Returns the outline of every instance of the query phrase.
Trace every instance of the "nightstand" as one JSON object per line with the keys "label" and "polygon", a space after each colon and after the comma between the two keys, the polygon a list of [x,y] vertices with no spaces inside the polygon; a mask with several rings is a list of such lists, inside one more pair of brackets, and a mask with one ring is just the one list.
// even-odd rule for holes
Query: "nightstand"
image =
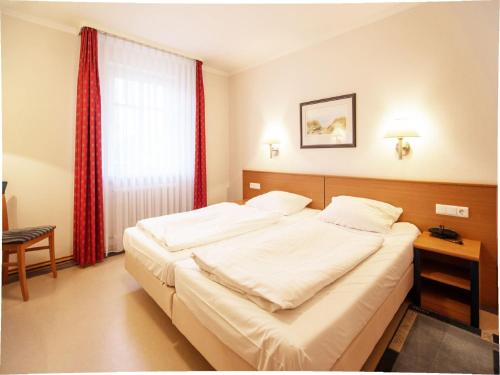
{"label": "nightstand", "polygon": [[462,239],[463,245],[457,244],[431,236],[429,232],[423,232],[415,241],[413,245],[414,249],[414,304],[424,310],[428,310],[451,319],[479,328],[479,266],[481,242],[476,240]]}

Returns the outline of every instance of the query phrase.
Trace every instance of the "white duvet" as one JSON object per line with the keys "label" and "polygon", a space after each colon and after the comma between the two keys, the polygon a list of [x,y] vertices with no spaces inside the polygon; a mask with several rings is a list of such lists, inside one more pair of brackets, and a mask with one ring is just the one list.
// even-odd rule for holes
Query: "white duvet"
{"label": "white duvet", "polygon": [[224,202],[195,210],[141,220],[136,226],[148,233],[159,243],[171,251],[178,251],[218,241],[256,230],[275,223],[283,216],[279,213],[265,211],[250,207],[239,205],[234,203]]}
{"label": "white duvet", "polygon": [[222,248],[212,252],[209,247],[193,251],[193,258],[199,267],[213,280],[240,293],[261,307],[271,312],[282,309],[293,309],[308,300],[324,287],[332,283],[379,249],[383,244],[383,237],[376,234],[345,229],[313,218],[299,222],[288,227],[275,236],[267,236],[246,244],[239,248]]}
{"label": "white duvet", "polygon": [[[407,272],[413,273],[413,242],[420,232],[413,224],[399,222],[394,224],[389,232],[383,234],[384,242],[382,247],[342,277],[324,288],[308,301],[294,309],[281,310],[270,313],[237,293],[217,283],[207,279],[203,271],[190,259],[178,264],[175,276],[176,282],[176,296],[183,302],[202,324],[222,342],[255,368],[259,370],[330,370],[384,302],[390,303],[394,307],[390,313],[395,313],[399,306],[401,295],[390,302],[388,297],[402,281],[403,275]],[[176,324],[176,314],[172,320]]]}

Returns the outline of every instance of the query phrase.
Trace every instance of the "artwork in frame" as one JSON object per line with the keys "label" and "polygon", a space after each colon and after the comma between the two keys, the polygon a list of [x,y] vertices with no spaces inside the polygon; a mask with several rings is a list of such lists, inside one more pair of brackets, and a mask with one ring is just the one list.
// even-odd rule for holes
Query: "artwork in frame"
{"label": "artwork in frame", "polygon": [[300,116],[301,148],[327,148],[356,147],[356,93],[306,102],[300,104]]}

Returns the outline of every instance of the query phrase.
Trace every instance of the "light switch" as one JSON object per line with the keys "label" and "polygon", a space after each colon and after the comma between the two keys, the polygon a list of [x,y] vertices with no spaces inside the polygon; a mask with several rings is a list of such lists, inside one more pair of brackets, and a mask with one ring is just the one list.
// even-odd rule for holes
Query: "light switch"
{"label": "light switch", "polygon": [[436,214],[443,215],[447,215],[448,213],[447,206],[442,204],[436,204]]}
{"label": "light switch", "polygon": [[260,183],[252,183],[252,181],[249,185],[250,189],[260,190],[261,188]]}

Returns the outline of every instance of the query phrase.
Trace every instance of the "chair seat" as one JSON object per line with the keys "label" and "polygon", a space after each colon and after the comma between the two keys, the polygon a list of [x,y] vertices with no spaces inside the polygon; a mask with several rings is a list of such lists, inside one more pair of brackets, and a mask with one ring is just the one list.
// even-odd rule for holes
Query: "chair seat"
{"label": "chair seat", "polygon": [[48,233],[56,228],[55,226],[47,225],[48,226],[31,227],[27,228],[15,229],[3,232],[2,241],[3,244],[21,244],[32,240]]}

